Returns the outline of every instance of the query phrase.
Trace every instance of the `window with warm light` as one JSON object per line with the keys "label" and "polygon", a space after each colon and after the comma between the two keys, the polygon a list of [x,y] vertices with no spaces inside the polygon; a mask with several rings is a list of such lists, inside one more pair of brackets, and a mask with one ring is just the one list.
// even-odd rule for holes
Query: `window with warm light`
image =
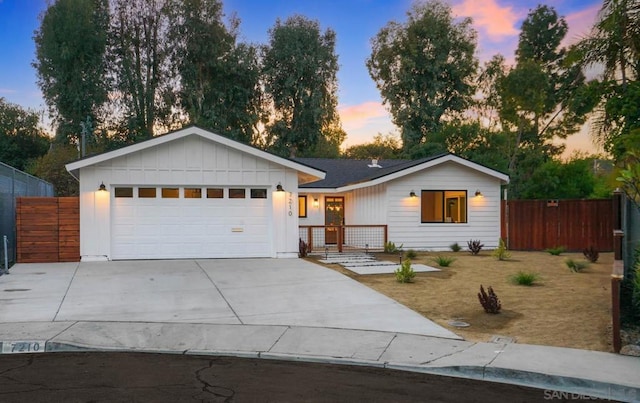
{"label": "window with warm light", "polygon": [[140,187],[142,188],[138,188],[138,197],[141,198],[156,198],[156,188],[146,188]]}
{"label": "window with warm light", "polygon": [[212,199],[224,198],[224,189],[222,188],[207,188],[206,191],[207,198]]}
{"label": "window with warm light", "polygon": [[229,198],[232,199],[244,199],[246,196],[246,190],[242,188],[230,188],[229,191]]}
{"label": "window with warm light", "polygon": [[184,198],[202,198],[202,189],[200,188],[184,188]]}
{"label": "window with warm light", "polygon": [[179,188],[162,188],[161,191],[161,197],[164,198],[179,198]]}
{"label": "window with warm light", "polygon": [[299,214],[299,218],[306,218],[307,216],[307,196],[305,195],[300,195],[302,196],[298,196],[298,202],[299,206],[298,210]]}
{"label": "window with warm light", "polygon": [[467,223],[467,192],[455,190],[422,190],[421,195],[421,223]]}

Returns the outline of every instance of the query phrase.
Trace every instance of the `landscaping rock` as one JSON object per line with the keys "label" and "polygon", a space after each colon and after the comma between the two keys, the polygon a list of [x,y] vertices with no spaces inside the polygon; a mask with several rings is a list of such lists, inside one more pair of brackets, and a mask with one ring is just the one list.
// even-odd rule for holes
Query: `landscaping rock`
{"label": "landscaping rock", "polygon": [[640,347],[639,345],[629,344],[631,345],[626,345],[621,348],[620,354],[625,355],[631,356],[640,357]]}

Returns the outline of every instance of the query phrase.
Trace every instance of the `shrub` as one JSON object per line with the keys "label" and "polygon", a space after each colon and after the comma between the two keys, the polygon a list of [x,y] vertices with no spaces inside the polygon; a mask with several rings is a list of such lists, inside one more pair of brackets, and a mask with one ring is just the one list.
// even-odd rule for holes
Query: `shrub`
{"label": "shrub", "polygon": [[456,242],[450,245],[450,249],[454,252],[459,252],[461,249],[460,245]]}
{"label": "shrub", "polygon": [[396,280],[401,283],[408,283],[412,282],[416,274],[415,273],[411,266],[411,259],[404,259],[401,265],[395,272]]}
{"label": "shrub", "polygon": [[557,247],[545,249],[545,251],[551,254],[552,255],[557,256],[566,251],[566,248],[563,246],[555,246]]}
{"label": "shrub", "polygon": [[501,308],[501,303],[490,285],[487,290],[488,294],[484,289],[482,285],[480,287],[480,291],[478,295],[479,300],[486,313],[498,314]]}
{"label": "shrub", "polygon": [[403,244],[401,244],[398,248],[393,242],[389,241],[385,243],[384,248],[384,252],[387,253],[397,253],[400,251],[401,251]]}
{"label": "shrub", "polygon": [[531,286],[539,279],[539,275],[535,273],[529,272],[523,272],[521,271],[511,277],[511,282],[517,285]]}
{"label": "shrub", "polygon": [[583,250],[583,253],[585,257],[589,262],[593,263],[597,262],[597,261],[599,257],[599,252],[592,246],[590,246],[590,247]]}
{"label": "shrub", "polygon": [[307,243],[305,242],[300,238],[299,241],[299,257],[302,258],[306,257],[310,249]]}
{"label": "shrub", "polygon": [[480,240],[469,240],[467,243],[469,251],[472,255],[478,255],[481,250],[484,246],[484,244],[482,244]]}
{"label": "shrub", "polygon": [[432,260],[442,267],[447,267],[456,260],[455,259],[455,258],[444,256],[439,255],[432,259]]}
{"label": "shrub", "polygon": [[417,257],[417,252],[415,250],[411,249],[408,249],[405,254],[406,258],[411,259],[413,259]]}
{"label": "shrub", "polygon": [[569,258],[565,260],[565,263],[569,269],[573,272],[579,272],[586,268],[589,264],[588,262],[578,261]]}
{"label": "shrub", "polygon": [[502,238],[500,238],[498,247],[493,251],[492,255],[497,259],[501,261],[507,259],[511,256],[507,249],[507,248]]}
{"label": "shrub", "polygon": [[636,314],[640,314],[640,264],[636,264],[634,271],[634,273],[631,278],[632,282],[632,302],[633,308]]}

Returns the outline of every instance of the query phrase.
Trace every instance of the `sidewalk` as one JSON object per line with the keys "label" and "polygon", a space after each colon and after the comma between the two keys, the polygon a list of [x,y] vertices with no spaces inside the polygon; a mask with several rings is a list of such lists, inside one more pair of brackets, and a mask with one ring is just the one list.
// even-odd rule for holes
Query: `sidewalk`
{"label": "sidewalk", "polygon": [[466,341],[390,332],[294,326],[167,323],[70,321],[66,322],[39,322],[3,323],[0,329],[1,350],[3,354],[17,353],[20,349],[39,352],[78,351],[95,350],[161,352],[181,354],[238,356],[261,359],[294,360],[352,365],[362,365],[475,379],[529,386],[549,390],[544,396],[577,398],[589,396],[622,401],[640,401],[640,359],[608,353],[564,348],[514,344],[474,343]]}

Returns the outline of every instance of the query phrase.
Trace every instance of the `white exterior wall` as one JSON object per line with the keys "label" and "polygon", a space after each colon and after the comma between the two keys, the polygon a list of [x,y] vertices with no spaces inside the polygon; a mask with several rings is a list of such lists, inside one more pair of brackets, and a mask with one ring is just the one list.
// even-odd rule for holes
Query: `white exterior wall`
{"label": "white exterior wall", "polygon": [[[80,253],[83,261],[109,259],[111,251],[110,203],[114,186],[131,186],[148,185],[152,186],[171,185],[182,186],[186,185],[203,186],[211,185],[249,187],[266,187],[272,189],[267,198],[273,202],[271,222],[272,257],[297,257],[298,243],[298,214],[297,195],[298,179],[296,171],[271,162],[239,151],[196,135],[193,135],[80,169]],[[104,183],[109,192],[97,192],[100,183]],[[277,183],[281,183],[286,192],[274,192]]]}
{"label": "white exterior wall", "polygon": [[[466,247],[468,241],[472,239],[481,241],[488,250],[497,247],[500,234],[500,180],[453,162],[447,162],[424,171],[403,177],[388,183],[387,192],[387,219],[389,240],[397,245],[403,244],[403,249],[428,250],[449,250],[452,243],[457,242],[461,247]],[[421,190],[467,190],[467,223],[421,223],[421,215],[420,204]],[[474,197],[475,190],[481,190],[483,197]],[[412,198],[408,195],[413,190],[418,197]]]}

